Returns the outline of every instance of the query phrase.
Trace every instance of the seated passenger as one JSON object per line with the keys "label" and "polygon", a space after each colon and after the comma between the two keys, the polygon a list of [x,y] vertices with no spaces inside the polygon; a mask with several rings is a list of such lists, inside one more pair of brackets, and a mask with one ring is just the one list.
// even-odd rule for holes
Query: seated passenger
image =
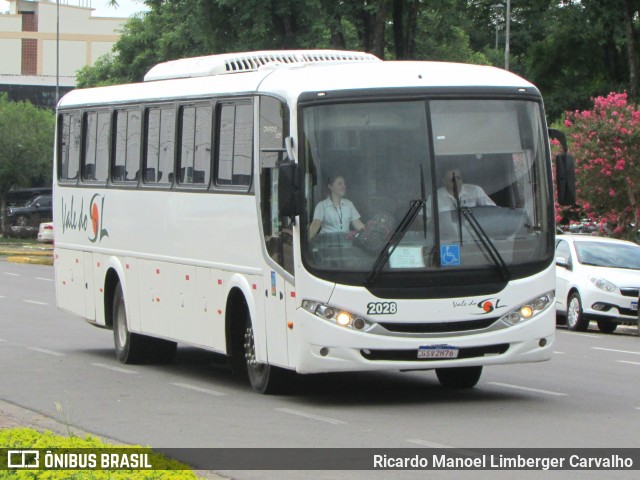
{"label": "seated passenger", "polygon": [[326,199],[318,203],[315,209],[313,219],[309,227],[309,239],[314,238],[318,232],[325,233],[349,232],[351,227],[358,231],[364,230],[364,224],[360,219],[360,215],[352,202],[344,198],[346,193],[346,183],[343,176],[338,175],[330,178],[328,183],[329,195]]}

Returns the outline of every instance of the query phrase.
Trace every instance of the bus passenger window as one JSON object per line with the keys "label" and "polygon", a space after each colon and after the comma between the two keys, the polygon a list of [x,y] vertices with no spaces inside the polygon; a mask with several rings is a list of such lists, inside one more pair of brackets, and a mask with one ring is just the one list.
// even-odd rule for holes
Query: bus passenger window
{"label": "bus passenger window", "polygon": [[175,112],[172,105],[167,107],[150,108],[147,110],[146,133],[146,151],[144,177],[145,183],[163,183],[169,186],[169,173],[172,173],[174,169],[175,121]]}
{"label": "bus passenger window", "polygon": [[80,161],[81,118],[77,111],[72,113],[63,113],[59,121],[58,160],[58,178],[63,181],[68,180],[76,180],[78,176]]}
{"label": "bus passenger window", "polygon": [[252,155],[253,145],[253,111],[252,104],[228,104],[221,107],[219,111],[219,143],[217,163],[216,182],[217,186],[232,186],[251,187],[253,159]]}

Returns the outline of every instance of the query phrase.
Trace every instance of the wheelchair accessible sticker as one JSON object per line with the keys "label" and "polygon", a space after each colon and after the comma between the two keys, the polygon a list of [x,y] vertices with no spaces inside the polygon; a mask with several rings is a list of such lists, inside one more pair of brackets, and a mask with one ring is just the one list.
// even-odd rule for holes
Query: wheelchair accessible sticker
{"label": "wheelchair accessible sticker", "polygon": [[460,249],[459,245],[441,245],[440,251],[441,263],[442,267],[451,266],[459,266],[461,263],[460,253]]}

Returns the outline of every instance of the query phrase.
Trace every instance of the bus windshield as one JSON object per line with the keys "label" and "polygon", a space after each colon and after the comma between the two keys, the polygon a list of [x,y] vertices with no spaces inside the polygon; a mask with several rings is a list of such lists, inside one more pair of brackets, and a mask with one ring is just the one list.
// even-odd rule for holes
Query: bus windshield
{"label": "bus windshield", "polygon": [[541,268],[551,262],[553,223],[550,182],[551,175],[547,167],[547,146],[540,104],[535,101],[506,99],[436,99],[369,101],[310,105],[303,108],[302,162],[305,174],[305,212],[302,216],[302,248],[304,265],[321,278],[353,284],[364,284],[375,277],[395,281],[416,273],[430,283],[439,272],[466,271],[481,275],[494,274],[504,280],[533,273],[532,268]]}

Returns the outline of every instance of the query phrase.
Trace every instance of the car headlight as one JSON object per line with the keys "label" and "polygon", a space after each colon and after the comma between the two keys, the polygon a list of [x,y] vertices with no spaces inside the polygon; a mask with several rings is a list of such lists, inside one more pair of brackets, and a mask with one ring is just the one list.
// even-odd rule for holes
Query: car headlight
{"label": "car headlight", "polygon": [[616,290],[617,286],[603,278],[597,277],[591,277],[590,279],[591,283],[595,285],[596,287],[600,289],[608,292],[612,292]]}
{"label": "car headlight", "polygon": [[522,323],[536,316],[545,310],[551,305],[552,305],[555,297],[555,291],[550,291],[523,304],[499,318],[511,326]]}
{"label": "car headlight", "polygon": [[367,320],[362,317],[341,309],[315,301],[305,300],[302,303],[302,308],[318,317],[340,326],[360,331],[365,331],[372,327],[374,323]]}

